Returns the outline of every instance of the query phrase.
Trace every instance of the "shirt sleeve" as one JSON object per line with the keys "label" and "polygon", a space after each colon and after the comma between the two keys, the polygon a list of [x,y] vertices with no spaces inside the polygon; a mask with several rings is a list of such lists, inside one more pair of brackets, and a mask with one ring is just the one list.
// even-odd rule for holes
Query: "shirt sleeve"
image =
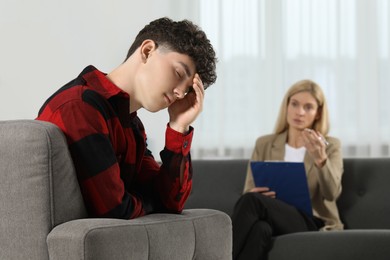
{"label": "shirt sleeve", "polygon": [[51,122],[59,126],[66,136],[70,151],[78,177],[80,187],[88,213],[92,217],[109,217],[127,219],[141,216],[145,214],[142,204],[142,200],[137,196],[126,191],[120,175],[120,169],[116,155],[109,136],[109,129],[106,121],[110,115],[104,115],[97,110],[92,106],[79,100],[75,100],[67,103],[56,109],[56,111],[50,111],[49,105],[37,119]]}
{"label": "shirt sleeve", "polygon": [[243,193],[249,192],[253,187],[254,189],[255,185],[253,177],[250,163],[253,161],[262,161],[264,160],[263,155],[264,157],[264,145],[266,145],[263,140],[265,140],[264,139],[260,137],[256,139],[255,146],[252,153],[250,160],[248,162],[247,167],[246,176]]}
{"label": "shirt sleeve", "polygon": [[193,128],[191,127],[188,134],[179,133],[167,126],[165,138],[165,147],[160,153],[162,164],[158,168],[154,167],[155,162],[152,156],[145,156],[142,167],[142,171],[146,174],[154,170],[159,172],[151,175],[155,176],[153,181],[154,189],[158,195],[159,201],[162,205],[161,211],[176,213],[180,213],[183,209],[186,201],[192,189],[192,166],[190,154],[190,150],[193,136]]}
{"label": "shirt sleeve", "polygon": [[326,152],[328,157],[325,165],[321,169],[315,168],[318,175],[320,191],[322,195],[326,200],[331,201],[335,201],[341,193],[342,189],[341,183],[343,171],[343,162],[341,150],[341,145],[340,141],[336,138],[329,138],[329,145]]}

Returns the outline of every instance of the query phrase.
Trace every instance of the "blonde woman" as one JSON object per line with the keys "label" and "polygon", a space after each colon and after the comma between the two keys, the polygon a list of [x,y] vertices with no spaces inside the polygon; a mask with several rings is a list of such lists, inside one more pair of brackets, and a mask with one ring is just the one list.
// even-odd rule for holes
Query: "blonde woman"
{"label": "blonde woman", "polygon": [[303,80],[292,85],[286,94],[282,102],[274,134],[263,136],[257,139],[251,161],[258,161],[275,160],[291,162],[304,162],[313,212],[313,217],[309,216],[293,207],[277,199],[278,194],[266,187],[255,187],[250,166],[248,167],[243,196],[237,201],[232,218],[233,226],[233,259],[266,259],[267,254],[271,247],[271,239],[275,236],[296,232],[325,230],[343,230],[343,225],[340,220],[336,204],[337,199],[341,192],[341,179],[343,171],[343,164],[339,139],[328,136],[329,127],[328,110],[325,97],[319,85],[310,80]]}

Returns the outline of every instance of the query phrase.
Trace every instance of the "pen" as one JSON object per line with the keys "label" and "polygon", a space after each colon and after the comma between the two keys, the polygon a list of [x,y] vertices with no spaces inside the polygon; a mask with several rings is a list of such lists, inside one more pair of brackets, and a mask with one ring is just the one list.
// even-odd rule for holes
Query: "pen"
{"label": "pen", "polygon": [[323,142],[325,145],[326,146],[330,145],[328,144],[330,143],[326,141],[326,139],[321,136],[319,138],[322,142],[323,140]]}
{"label": "pen", "polygon": [[[329,142],[327,142],[325,138],[320,135],[319,138],[325,145],[326,146],[330,145],[329,144]],[[305,129],[306,131],[311,132],[314,130],[306,128]]]}

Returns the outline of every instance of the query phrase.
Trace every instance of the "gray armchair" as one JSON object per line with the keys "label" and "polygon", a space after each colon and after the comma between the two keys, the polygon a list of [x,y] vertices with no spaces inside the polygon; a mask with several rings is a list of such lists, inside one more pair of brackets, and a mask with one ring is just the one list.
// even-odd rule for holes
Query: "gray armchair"
{"label": "gray armchair", "polygon": [[189,209],[180,214],[154,214],[132,220],[87,218],[86,212],[72,163],[63,134],[57,127],[49,123],[31,120],[0,121],[0,259],[95,259],[134,259],[138,260],[147,259],[199,259],[204,260],[231,259],[231,222],[229,216],[221,211],[208,209]]}

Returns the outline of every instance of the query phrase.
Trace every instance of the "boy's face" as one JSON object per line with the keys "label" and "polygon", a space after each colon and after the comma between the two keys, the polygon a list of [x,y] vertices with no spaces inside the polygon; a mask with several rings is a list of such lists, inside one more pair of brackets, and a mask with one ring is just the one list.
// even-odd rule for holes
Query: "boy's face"
{"label": "boy's face", "polygon": [[191,58],[187,55],[171,51],[164,48],[154,48],[146,55],[144,62],[141,66],[137,74],[137,94],[139,101],[144,108],[151,112],[156,112],[168,107],[177,100],[183,98],[192,86],[195,73],[195,65]]}

